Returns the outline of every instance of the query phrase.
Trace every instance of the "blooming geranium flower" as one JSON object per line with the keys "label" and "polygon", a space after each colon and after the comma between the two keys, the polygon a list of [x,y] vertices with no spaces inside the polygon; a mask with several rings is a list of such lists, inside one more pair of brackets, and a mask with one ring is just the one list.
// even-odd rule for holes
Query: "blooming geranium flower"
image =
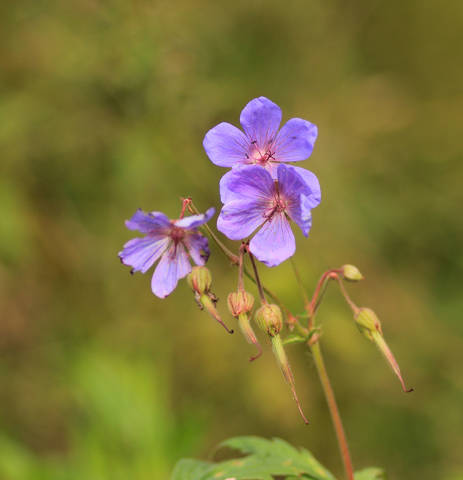
{"label": "blooming geranium flower", "polygon": [[[256,164],[265,167],[275,179],[277,167],[281,162],[292,162],[304,160],[311,155],[318,131],[315,125],[305,120],[298,118],[290,119],[279,131],[282,115],[280,107],[265,97],[260,97],[250,101],[241,112],[240,120],[244,133],[236,127],[226,122],[221,123],[207,132],[203,142],[206,153],[214,164],[225,167],[234,167],[240,165]],[[299,174],[306,180],[306,170],[296,167]]]}
{"label": "blooming geranium flower", "polygon": [[257,258],[268,266],[276,266],[294,254],[295,250],[295,239],[291,229],[289,220],[294,221],[301,229],[306,237],[311,227],[311,209],[317,206],[320,202],[320,189],[318,181],[313,173],[309,185],[299,174],[299,170],[292,166],[278,165],[275,180],[264,167],[257,165],[248,165],[240,168],[236,168],[227,173],[220,182],[221,199],[224,205],[218,219],[217,228],[229,238],[233,240],[238,240],[250,236],[256,229],[260,229],[250,242],[250,250]]}
{"label": "blooming geranium flower", "polygon": [[132,267],[132,273],[138,271],[144,273],[161,257],[153,275],[151,285],[153,293],[160,298],[165,298],[174,290],[179,280],[192,271],[189,257],[198,265],[204,265],[209,257],[208,239],[198,232],[197,228],[211,219],[215,212],[215,208],[210,208],[206,213],[169,221],[167,216],[160,212],[145,213],[139,208],[129,221],[124,222],[129,230],[137,230],[146,235],[140,238],[135,238],[127,242],[119,254],[122,263]]}

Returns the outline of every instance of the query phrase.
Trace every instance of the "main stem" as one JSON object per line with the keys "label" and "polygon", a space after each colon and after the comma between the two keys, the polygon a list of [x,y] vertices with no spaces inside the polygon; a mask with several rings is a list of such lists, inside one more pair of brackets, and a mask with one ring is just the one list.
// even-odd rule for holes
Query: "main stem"
{"label": "main stem", "polygon": [[354,480],[354,476],[352,462],[350,456],[347,440],[333,390],[327,373],[320,347],[319,342],[317,342],[310,346],[313,356],[314,361],[325,396],[331,416],[337,438],[347,480]]}

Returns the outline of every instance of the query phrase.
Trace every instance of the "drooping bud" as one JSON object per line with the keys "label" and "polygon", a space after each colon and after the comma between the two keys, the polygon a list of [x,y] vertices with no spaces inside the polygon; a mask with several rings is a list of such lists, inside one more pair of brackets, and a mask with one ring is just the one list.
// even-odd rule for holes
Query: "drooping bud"
{"label": "drooping bud", "polygon": [[368,308],[360,308],[358,312],[354,316],[354,318],[360,331],[369,339],[373,341],[385,358],[400,381],[403,391],[407,393],[413,391],[413,388],[409,389],[406,388],[399,366],[393,354],[384,339],[380,322],[374,311]]}
{"label": "drooping bud", "polygon": [[241,313],[238,317],[239,327],[247,342],[256,346],[257,350],[257,353],[249,358],[249,361],[254,361],[262,355],[262,349],[258,341],[254,331],[250,323],[249,318],[247,313]]}
{"label": "drooping bud", "polygon": [[372,332],[379,332],[382,334],[381,324],[379,320],[374,311],[368,308],[362,307],[358,311],[354,316],[357,325],[361,333],[365,335],[368,339],[373,340]]}
{"label": "drooping bud", "polygon": [[206,267],[202,266],[195,266],[187,277],[187,282],[192,289],[194,291],[201,295],[201,294],[209,292],[211,287],[212,279],[210,271]]}
{"label": "drooping bud", "polygon": [[262,350],[255,334],[249,320],[248,313],[252,311],[254,300],[253,295],[243,290],[238,290],[240,291],[230,293],[228,297],[228,307],[231,314],[238,319],[239,327],[247,342],[255,345],[258,350],[258,353],[250,358],[250,362],[261,356]]}
{"label": "drooping bud", "polygon": [[290,365],[279,334],[276,334],[271,337],[272,345],[272,349],[274,353],[275,357],[280,368],[286,381],[289,385],[300,414],[306,424],[309,423],[303,412],[296,392],[294,378]]}
{"label": "drooping bud", "polygon": [[255,315],[255,319],[259,327],[269,335],[272,337],[279,334],[283,325],[283,322],[281,310],[278,305],[274,304],[263,304],[257,311]]}
{"label": "drooping bud", "polygon": [[364,277],[356,266],[349,264],[347,264],[342,267],[341,268],[344,279],[355,282],[355,281],[359,281],[364,279]]}
{"label": "drooping bud", "polygon": [[243,290],[238,291],[230,293],[227,300],[230,313],[235,317],[237,317],[241,314],[250,312],[252,310],[254,303],[254,299],[253,295]]}
{"label": "drooping bud", "polygon": [[201,307],[206,309],[211,316],[219,323],[224,327],[227,332],[231,334],[234,333],[233,330],[229,329],[222,320],[216,308],[215,303],[217,302],[217,298],[211,293],[205,294],[197,294],[197,299],[198,303]]}
{"label": "drooping bud", "polygon": [[222,320],[215,306],[218,300],[216,296],[210,291],[212,282],[212,277],[210,272],[205,266],[195,266],[187,277],[187,282],[192,289],[195,295],[195,299],[200,309],[206,309],[211,316],[219,323],[223,326],[228,333],[233,333],[233,331],[228,328]]}

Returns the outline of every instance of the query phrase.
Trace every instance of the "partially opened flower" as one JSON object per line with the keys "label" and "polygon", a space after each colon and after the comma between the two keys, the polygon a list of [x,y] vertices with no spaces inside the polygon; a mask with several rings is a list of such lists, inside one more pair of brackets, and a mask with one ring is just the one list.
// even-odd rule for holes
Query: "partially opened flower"
{"label": "partially opened flower", "polygon": [[128,229],[137,230],[146,235],[140,238],[134,238],[126,243],[119,256],[123,264],[133,267],[132,272],[140,271],[144,273],[161,257],[153,275],[151,285],[153,293],[160,298],[166,298],[175,288],[179,279],[184,278],[191,270],[190,258],[198,265],[204,265],[209,257],[208,239],[198,232],[197,228],[211,219],[215,212],[215,208],[210,208],[206,213],[169,221],[167,216],[160,212],[145,213],[139,208],[129,221],[125,222]]}
{"label": "partially opened flower", "polygon": [[226,174],[220,182],[221,199],[224,205],[218,219],[217,228],[229,238],[233,240],[243,239],[251,235],[257,228],[262,227],[251,240],[249,246],[250,250],[257,258],[268,266],[276,266],[293,255],[295,251],[295,239],[290,226],[290,220],[294,221],[301,229],[306,237],[311,227],[311,209],[317,206],[320,201],[320,189],[318,181],[315,176],[311,177],[311,183],[307,184],[299,174],[295,167],[284,165],[278,165],[275,180],[265,168],[257,165],[250,165],[234,169]]}
{"label": "partially opened flower", "polygon": [[[280,107],[265,97],[260,97],[250,101],[243,109],[240,116],[240,122],[244,132],[229,123],[223,122],[207,132],[203,142],[206,153],[214,164],[225,167],[234,167],[240,165],[256,164],[265,167],[276,179],[276,168],[280,162],[294,162],[304,160],[311,155],[318,131],[315,125],[305,120],[298,118],[291,118],[279,131],[282,115]],[[296,167],[300,175],[305,179],[306,170]]]}

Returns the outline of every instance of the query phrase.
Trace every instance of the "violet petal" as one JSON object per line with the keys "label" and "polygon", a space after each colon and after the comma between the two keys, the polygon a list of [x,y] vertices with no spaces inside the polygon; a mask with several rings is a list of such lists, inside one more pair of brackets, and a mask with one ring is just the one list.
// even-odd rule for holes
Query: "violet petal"
{"label": "violet petal", "polygon": [[298,118],[292,118],[280,130],[275,141],[274,147],[276,160],[282,162],[291,162],[305,160],[311,155],[318,132],[317,126],[305,120]]}
{"label": "violet petal", "polygon": [[207,238],[199,233],[192,233],[185,238],[184,242],[193,261],[198,265],[205,265],[208,259],[210,252]]}
{"label": "violet petal", "polygon": [[257,259],[270,267],[278,265],[293,255],[296,248],[295,239],[288,221],[283,213],[275,213],[270,221],[266,222],[257,234],[250,240],[250,250]]}
{"label": "violet petal", "polygon": [[216,165],[224,167],[231,167],[235,164],[245,162],[247,153],[249,149],[249,140],[243,132],[236,127],[226,122],[222,122],[207,132],[203,141],[203,146],[210,160]]}
{"label": "violet petal", "polygon": [[161,235],[147,235],[146,237],[140,238],[135,238],[127,241],[119,255],[123,264],[133,267],[133,271],[140,271],[144,273],[148,270],[167,248],[170,240],[169,237]]}
{"label": "violet petal", "polygon": [[262,224],[265,220],[264,214],[266,209],[265,204],[257,200],[252,201],[248,200],[243,200],[239,201],[233,201],[224,205],[218,218],[217,225],[218,230],[232,240],[239,240],[251,235],[256,228]]}
{"label": "violet petal", "polygon": [[314,208],[320,204],[321,200],[321,191],[320,184],[318,179],[314,173],[306,169],[299,167],[291,166],[289,165],[286,167],[291,169],[299,175],[303,180],[308,188],[308,190],[303,194],[306,196],[311,208]]}
{"label": "violet petal", "polygon": [[135,213],[130,220],[126,220],[125,224],[128,229],[133,230],[137,230],[143,233],[147,233],[152,232],[157,233],[157,232],[161,233],[165,228],[169,227],[170,223],[168,217],[164,214],[160,212],[154,212],[146,213],[142,210],[138,209]]}
{"label": "violet petal", "polygon": [[191,270],[191,266],[186,252],[184,247],[180,242],[176,245],[172,245],[163,255],[154,272],[151,283],[151,287],[154,294],[161,298],[167,297],[175,288],[177,286],[178,280],[186,276]]}
{"label": "violet petal", "polygon": [[175,226],[187,229],[193,229],[198,227],[206,223],[212,218],[215,213],[215,208],[211,207],[203,214],[194,215],[180,219],[174,221]]}
{"label": "violet petal", "polygon": [[274,191],[274,183],[272,177],[264,167],[257,165],[248,165],[233,169],[225,174],[220,181],[220,192],[222,203],[226,203],[237,200],[239,201],[246,200],[252,201],[259,200],[271,199]]}
{"label": "violet petal", "polygon": [[281,122],[282,114],[280,107],[265,97],[261,97],[251,100],[243,109],[240,116],[240,122],[246,134],[252,141],[256,141],[258,145],[262,147],[273,141],[276,135]]}

